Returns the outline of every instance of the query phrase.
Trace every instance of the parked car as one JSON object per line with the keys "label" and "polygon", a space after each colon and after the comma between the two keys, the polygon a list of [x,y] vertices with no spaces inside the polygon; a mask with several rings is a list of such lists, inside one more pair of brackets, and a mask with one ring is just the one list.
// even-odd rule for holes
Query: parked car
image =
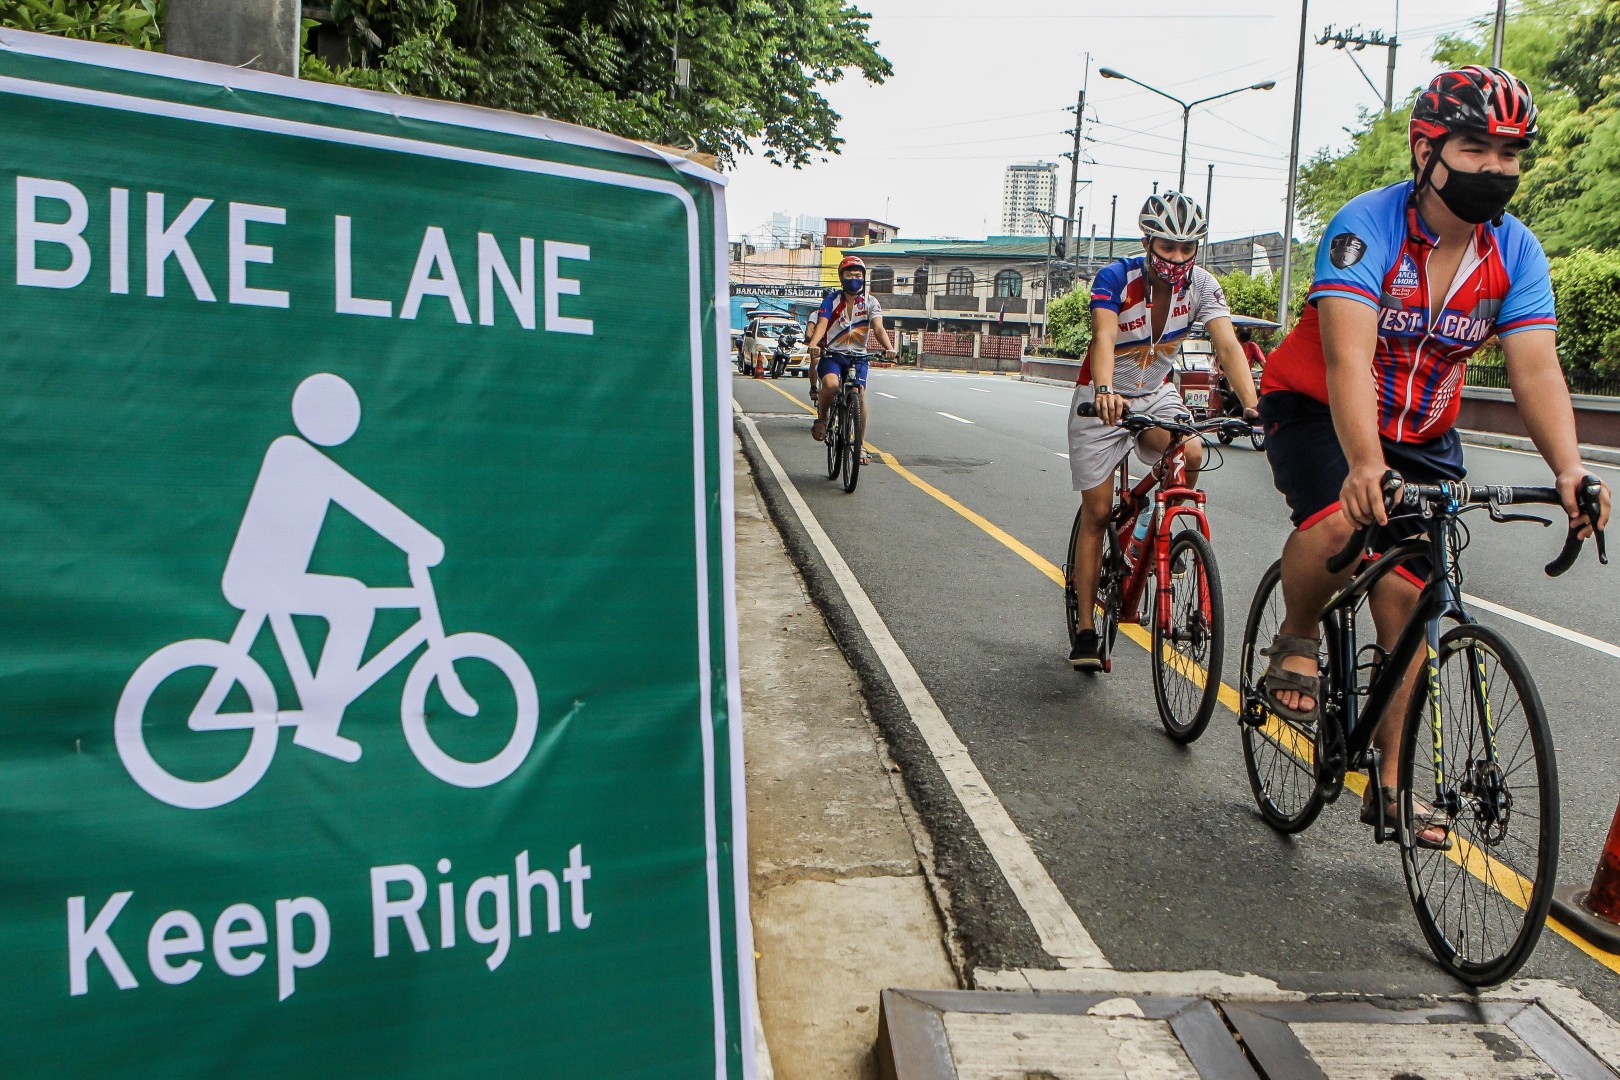
{"label": "parked car", "polygon": [[785,330],[792,328],[797,339],[783,374],[809,376],[809,357],[804,341],[805,333],[801,325],[790,316],[764,313],[751,317],[743,335],[740,347],[739,367],[745,374],[755,371],[756,359],[761,370],[768,369],[777,349],[779,338]]}

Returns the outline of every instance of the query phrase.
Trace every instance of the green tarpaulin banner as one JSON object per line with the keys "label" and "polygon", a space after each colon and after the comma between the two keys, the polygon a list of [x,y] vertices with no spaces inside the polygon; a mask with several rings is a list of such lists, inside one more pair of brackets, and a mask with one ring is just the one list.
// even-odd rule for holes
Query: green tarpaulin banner
{"label": "green tarpaulin banner", "polygon": [[719,391],[727,340],[721,181],[705,168],[596,132],[509,114],[361,92],[119,49],[0,31],[0,833],[0,1074],[17,1077],[727,1077],[751,1075],[752,1033],[731,570],[731,461]]}

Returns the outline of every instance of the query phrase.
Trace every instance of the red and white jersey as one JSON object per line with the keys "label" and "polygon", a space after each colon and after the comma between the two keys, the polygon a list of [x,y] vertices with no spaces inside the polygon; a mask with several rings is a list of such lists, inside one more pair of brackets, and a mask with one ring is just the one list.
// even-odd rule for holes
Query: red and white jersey
{"label": "red and white jersey", "polygon": [[863,356],[868,353],[867,336],[872,320],[882,315],[883,310],[878,301],[866,292],[852,298],[840,290],[824,299],[820,309],[821,318],[827,321],[822,346],[826,350]]}
{"label": "red and white jersey", "polygon": [[[1149,288],[1144,255],[1116,261],[1101,269],[1094,277],[1090,307],[1094,311],[1100,308],[1118,313],[1119,330],[1114,347],[1113,390],[1127,396],[1140,396],[1151,392],[1169,379],[1180,344],[1195,323],[1231,316],[1224,293],[1214,276],[1201,266],[1195,266],[1185,287],[1171,294],[1171,307],[1158,338],[1153,339]],[[1094,339],[1076,381],[1081,385],[1092,384],[1092,351],[1097,346]]]}

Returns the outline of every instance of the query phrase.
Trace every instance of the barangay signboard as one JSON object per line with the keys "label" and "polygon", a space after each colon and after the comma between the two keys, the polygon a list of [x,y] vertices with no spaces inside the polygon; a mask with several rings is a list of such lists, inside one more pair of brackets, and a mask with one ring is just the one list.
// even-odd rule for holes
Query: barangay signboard
{"label": "barangay signboard", "polygon": [[718,391],[726,350],[723,201],[717,175],[640,145],[532,118],[335,88],[124,50],[0,30],[0,301],[6,421],[1,427],[0,816],[8,853],[0,895],[0,1059],[8,1076],[173,1077],[750,1076],[751,985],[731,579],[730,477]]}

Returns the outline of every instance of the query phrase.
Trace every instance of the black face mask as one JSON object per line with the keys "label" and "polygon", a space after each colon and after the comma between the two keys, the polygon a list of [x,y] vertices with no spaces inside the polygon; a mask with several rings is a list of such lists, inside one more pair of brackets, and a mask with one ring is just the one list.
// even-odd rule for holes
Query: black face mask
{"label": "black face mask", "polygon": [[1448,164],[1448,175],[1445,187],[1435,189],[1445,206],[1460,219],[1471,224],[1478,224],[1488,221],[1499,221],[1509,201],[1517,189],[1520,177],[1503,173],[1471,173],[1454,170]]}

